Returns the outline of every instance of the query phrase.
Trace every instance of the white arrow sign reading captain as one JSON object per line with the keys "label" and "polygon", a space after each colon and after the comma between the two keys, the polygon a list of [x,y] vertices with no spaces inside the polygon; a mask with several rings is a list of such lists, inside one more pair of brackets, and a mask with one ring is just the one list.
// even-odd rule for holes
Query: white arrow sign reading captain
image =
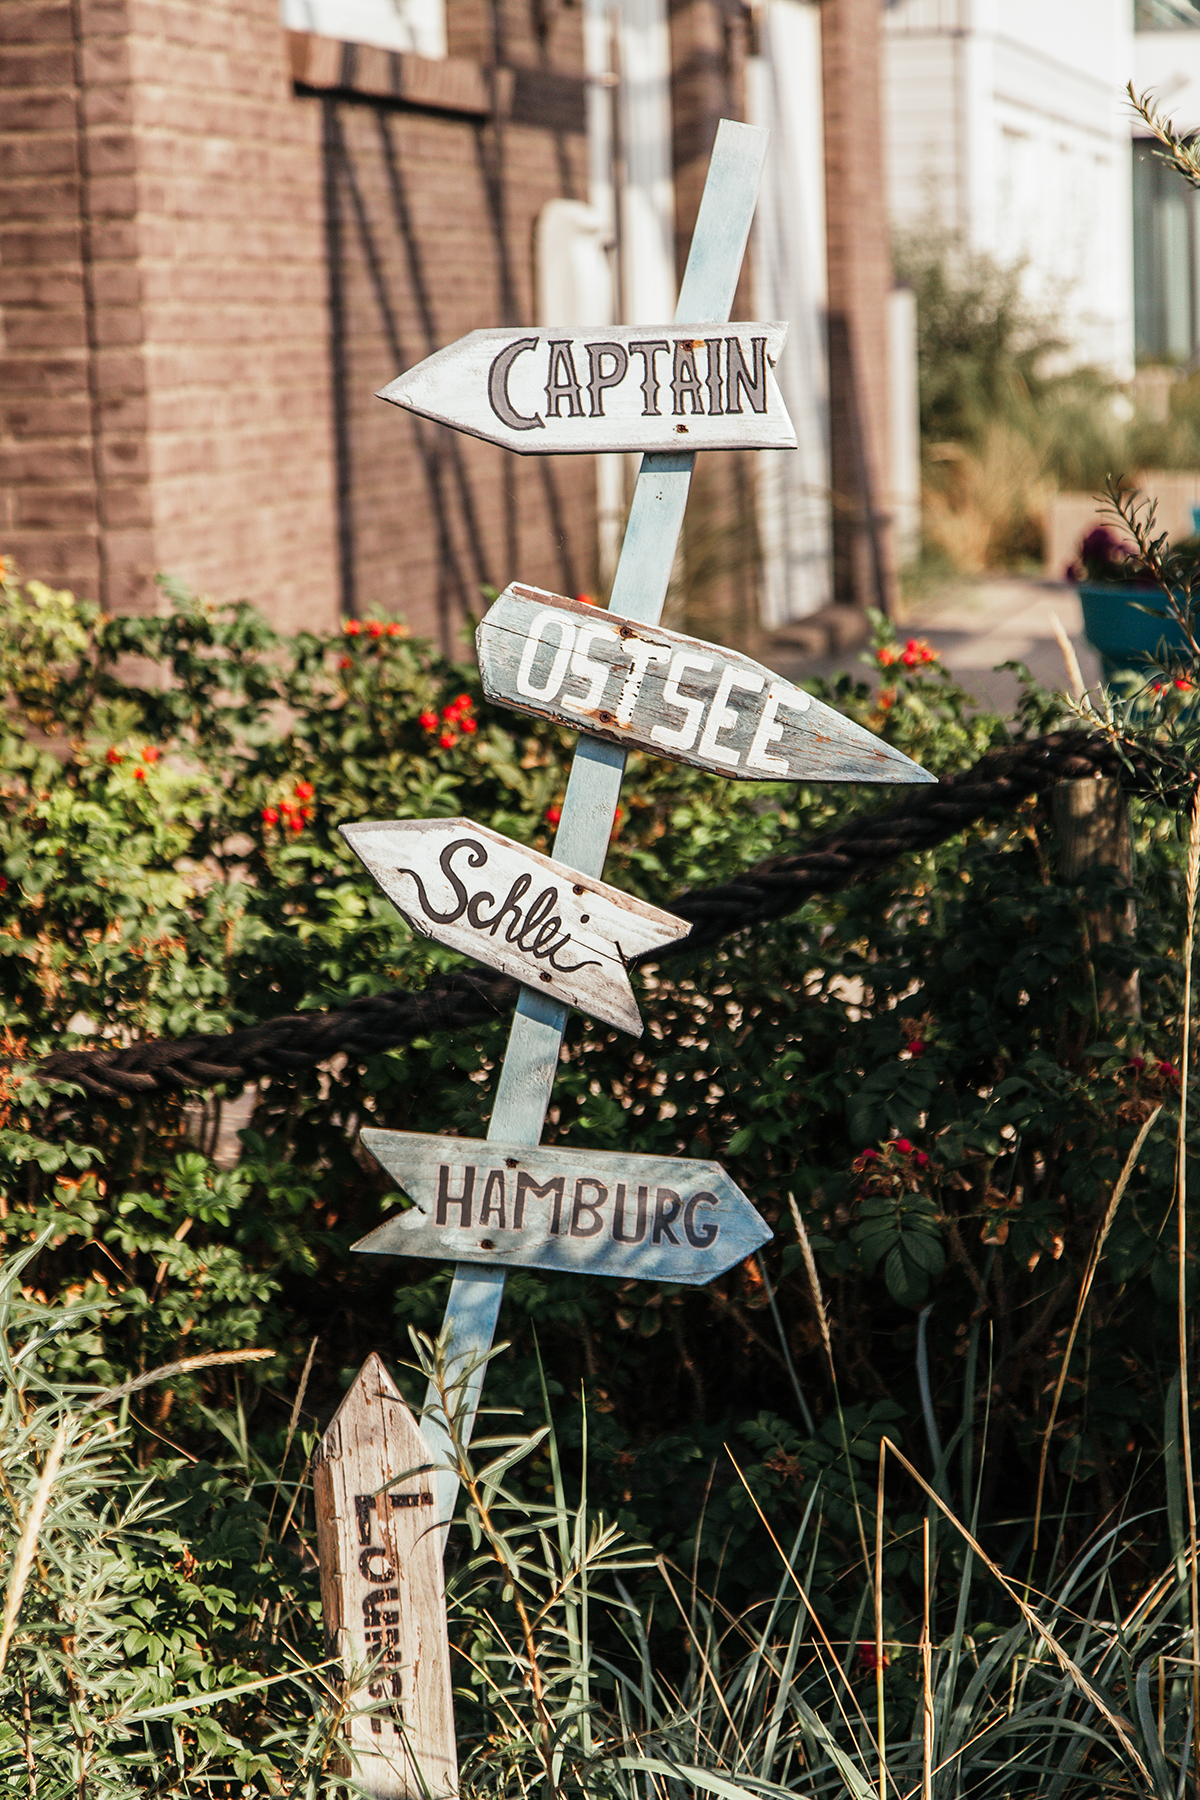
{"label": "white arrow sign reading captain", "polygon": [[478,628],[476,640],[479,665],[487,698],[607,740],[730,777],[762,781],[797,780],[928,783],[937,779],[901,752],[743,654],[654,626],[644,625],[565,597],[514,584],[497,599]]}
{"label": "white arrow sign reading captain", "polygon": [[368,1128],[361,1141],[416,1205],[392,1218],[353,1246],[357,1251],[692,1284],[708,1282],[758,1250],[773,1233],[718,1163],[673,1157],[644,1156],[544,1145],[533,1148],[487,1140],[457,1139]]}
{"label": "white arrow sign reading captain", "polygon": [[788,332],[785,324],[753,322],[652,327],[553,328],[542,331],[478,330],[424,360],[380,390],[380,397],[424,416],[521,453],[669,452],[708,449],[796,448],[796,436],[773,372]]}
{"label": "white arrow sign reading captain", "polygon": [[340,827],[343,836],[388,897],[417,931],[636,1036],[643,1030],[625,965],[637,955],[687,936],[690,924],[464,818],[444,820],[365,822]]}

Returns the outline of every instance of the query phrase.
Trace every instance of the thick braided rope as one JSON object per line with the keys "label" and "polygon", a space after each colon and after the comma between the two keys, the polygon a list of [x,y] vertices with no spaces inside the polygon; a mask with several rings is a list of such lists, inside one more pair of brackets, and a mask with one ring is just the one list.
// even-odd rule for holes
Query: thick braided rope
{"label": "thick braided rope", "polygon": [[[684,892],[667,909],[693,923],[690,935],[675,946],[650,952],[643,960],[661,963],[669,956],[709,947],[729,933],[785,916],[816,895],[837,892],[866,879],[903,854],[932,847],[998,808],[1009,808],[1065,779],[1130,775],[1118,750],[1108,737],[1080,730],[997,748],[958,776],[911,789],[898,804],[825,833],[800,851],[768,859],[715,887]],[[282,1016],[239,1031],[174,1040],[149,1040],[120,1050],[56,1052],[37,1066],[42,1077],[74,1081],[99,1098],[246,1081],[311,1067],[340,1053],[358,1061],[431,1031],[474,1027],[514,1004],[518,983],[496,972],[482,969],[436,975],[423,990],[368,997],[332,1011]]]}

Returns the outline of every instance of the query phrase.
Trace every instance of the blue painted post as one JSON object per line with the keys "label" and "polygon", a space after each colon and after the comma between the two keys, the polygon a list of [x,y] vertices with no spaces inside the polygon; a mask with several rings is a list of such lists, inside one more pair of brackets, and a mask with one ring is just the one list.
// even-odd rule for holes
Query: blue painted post
{"label": "blue painted post", "polygon": [[[676,310],[677,324],[723,323],[728,321],[753,216],[769,133],[737,122],[720,122]],[[693,454],[643,456],[610,600],[610,611],[640,623],[657,624],[666,597],[695,459]],[[530,989],[521,989],[487,1136],[490,1141],[532,1146],[539,1143],[557,1067],[569,1008]],[[602,874],[620,792],[626,755],[619,747],[581,736],[574,757],[553,852],[554,858],[594,878]],[[451,1371],[485,1356],[493,1340],[506,1272],[460,1263],[454,1277],[444,1322],[451,1328]],[[431,1387],[421,1427],[437,1461],[451,1460],[451,1444],[432,1410],[437,1398]],[[451,1473],[437,1477],[438,1514],[445,1525],[452,1515],[459,1482]],[[485,1369],[480,1361],[466,1383],[466,1436],[473,1426]]]}

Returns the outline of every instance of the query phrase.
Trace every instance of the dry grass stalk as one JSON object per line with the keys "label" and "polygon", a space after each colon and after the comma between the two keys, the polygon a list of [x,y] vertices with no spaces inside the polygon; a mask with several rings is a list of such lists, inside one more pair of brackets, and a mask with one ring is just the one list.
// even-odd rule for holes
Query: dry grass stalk
{"label": "dry grass stalk", "polygon": [[1031,1554],[1036,1552],[1039,1539],[1045,1476],[1050,1445],[1077,1335],[1105,1243],[1114,1222],[1120,1203],[1149,1133],[1162,1110],[1160,1104],[1145,1122],[1128,1154],[1094,1243],[1081,1287],[1043,1440],[1039,1464]]}
{"label": "dry grass stalk", "polygon": [[[1191,807],[1186,874],[1187,921],[1184,948],[1184,996],[1177,1154],[1177,1243],[1178,1265],[1177,1312],[1180,1377],[1181,1433],[1189,1533],[1189,1575],[1193,1719],[1200,1719],[1200,1588],[1197,1564],[1198,1544],[1197,1511],[1192,1451],[1188,1361],[1187,1306],[1186,1131],[1187,1127],[1192,995],[1192,970],[1194,953],[1197,892],[1200,881],[1200,787],[1196,789]],[[1197,1787],[1200,1791],[1200,1731],[1192,1733]]]}
{"label": "dry grass stalk", "polygon": [[1049,616],[1051,627],[1062,656],[1070,690],[1076,703],[1085,702],[1086,687],[1079,662],[1072,642],[1056,612],[1052,611]]}
{"label": "dry grass stalk", "polygon": [[994,1560],[892,1440],[884,1436],[881,1441],[881,1448],[892,1453],[1003,1588],[1018,1609],[1027,1626],[1044,1645],[1059,1666],[1112,1728],[1126,1753],[1144,1780],[1148,1791],[1154,1791],[1153,1778],[1135,1743],[1130,1736],[1126,1722],[1114,1712],[1102,1696]]}
{"label": "dry grass stalk", "polygon": [[832,1374],[834,1367],[831,1340],[827,1311],[811,1245],[793,1194],[789,1192],[788,1199],[804,1264],[806,1269],[823,1344]]}
{"label": "dry grass stalk", "polygon": [[160,1381],[205,1368],[266,1360],[274,1357],[278,1352],[268,1349],[251,1349],[195,1355],[168,1363],[120,1385],[103,1391],[90,1402],[86,1410],[91,1411],[99,1409]]}
{"label": "dry grass stalk", "polygon": [[932,1772],[934,1721],[934,1710],[932,1680],[932,1653],[930,1623],[931,1570],[930,1565],[930,1522],[927,1512],[923,1520],[923,1620],[920,1647],[922,1671],[923,1747],[923,1767],[922,1794],[923,1800],[932,1800]]}
{"label": "dry grass stalk", "polygon": [[53,1440],[39,1482],[23,1524],[9,1581],[3,1618],[0,1628],[0,1671],[4,1668],[9,1647],[36,1552],[38,1537],[61,1462],[71,1421],[64,1418]]}

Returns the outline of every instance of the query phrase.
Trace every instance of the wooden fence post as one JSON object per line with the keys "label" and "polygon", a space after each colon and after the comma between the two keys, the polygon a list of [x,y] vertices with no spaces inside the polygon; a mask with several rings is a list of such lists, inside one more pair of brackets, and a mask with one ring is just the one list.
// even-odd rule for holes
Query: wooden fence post
{"label": "wooden fence post", "polygon": [[374,1800],[441,1800],[457,1791],[457,1767],[442,1570],[442,1545],[428,1447],[413,1416],[377,1354],[368,1357],[321,1441],[314,1473],[321,1592],[328,1651],[339,1658],[348,1681],[373,1664],[371,1681],[349,1696],[346,1730],[355,1778]]}
{"label": "wooden fence post", "polygon": [[[1116,868],[1127,885],[1133,885],[1133,859],[1126,801],[1119,781],[1114,778],[1086,778],[1060,782],[1054,786],[1052,799],[1060,874],[1066,881],[1080,881],[1088,870],[1108,866]],[[1099,1008],[1119,1018],[1140,1019],[1139,977],[1136,970],[1124,978],[1115,972],[1095,973]],[[1132,897],[1122,903],[1086,914],[1089,947],[1132,937],[1137,922]]]}

